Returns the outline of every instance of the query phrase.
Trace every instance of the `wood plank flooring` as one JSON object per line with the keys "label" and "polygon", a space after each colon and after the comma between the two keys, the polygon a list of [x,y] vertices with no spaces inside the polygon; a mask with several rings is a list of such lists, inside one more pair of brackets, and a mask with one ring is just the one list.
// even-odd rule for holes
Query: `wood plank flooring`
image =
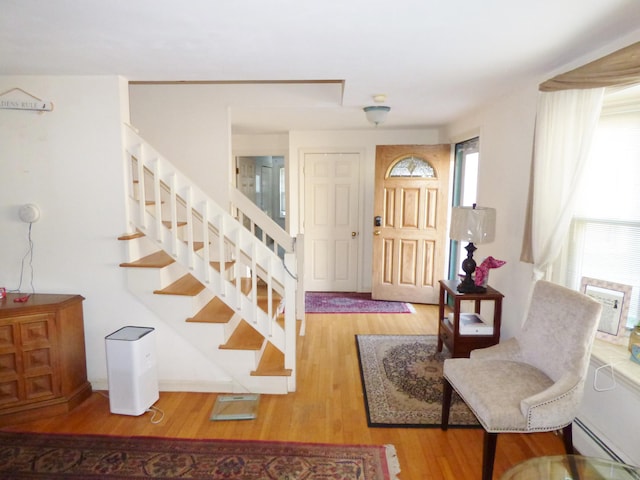
{"label": "wood plank flooring", "polygon": [[[437,306],[416,305],[417,314],[333,315],[307,315],[307,335],[299,338],[298,361],[298,391],[287,395],[262,395],[257,420],[214,422],[208,420],[217,394],[202,393],[162,392],[156,406],[164,412],[164,418],[158,423],[152,423],[152,413],[136,417],[110,414],[106,392],[94,392],[90,398],[71,413],[43,420],[3,428],[3,430],[192,438],[216,438],[311,442],[339,444],[392,444],[396,447],[401,469],[400,480],[448,479],[480,479],[483,435],[481,429],[453,429],[443,432],[438,428],[421,429],[407,428],[371,428],[367,427],[355,342],[355,334],[436,334]],[[563,454],[561,438],[552,433],[504,434],[499,436],[493,479],[497,479],[510,467],[531,457]]]}

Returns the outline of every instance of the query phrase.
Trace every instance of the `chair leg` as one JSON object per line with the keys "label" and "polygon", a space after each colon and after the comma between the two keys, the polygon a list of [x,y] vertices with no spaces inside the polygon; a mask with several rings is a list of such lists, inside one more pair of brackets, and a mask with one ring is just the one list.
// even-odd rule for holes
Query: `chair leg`
{"label": "chair leg", "polygon": [[563,441],[565,449],[567,455],[572,455],[575,453],[573,445],[572,436],[572,423],[562,428]]}
{"label": "chair leg", "polygon": [[562,428],[563,441],[566,453],[568,457],[568,461],[572,479],[580,480],[580,475],[576,463],[575,456],[574,458],[575,451],[573,446],[572,435],[572,423]]}
{"label": "chair leg", "polygon": [[497,438],[497,433],[492,433],[485,430],[484,434],[483,457],[483,463],[482,480],[492,480],[495,455],[496,450]]}
{"label": "chair leg", "polygon": [[448,428],[449,415],[453,389],[450,383],[443,376],[443,398],[442,402],[441,425],[441,430],[447,430]]}

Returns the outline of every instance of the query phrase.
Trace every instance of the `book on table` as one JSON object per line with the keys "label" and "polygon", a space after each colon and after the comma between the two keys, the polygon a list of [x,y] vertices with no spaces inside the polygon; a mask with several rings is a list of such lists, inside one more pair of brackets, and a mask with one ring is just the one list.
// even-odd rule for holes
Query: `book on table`
{"label": "book on table", "polygon": [[[493,326],[485,322],[480,314],[476,313],[460,313],[459,324],[459,334],[464,335],[493,335]],[[454,321],[453,313],[450,313],[448,317],[449,322],[452,326]]]}

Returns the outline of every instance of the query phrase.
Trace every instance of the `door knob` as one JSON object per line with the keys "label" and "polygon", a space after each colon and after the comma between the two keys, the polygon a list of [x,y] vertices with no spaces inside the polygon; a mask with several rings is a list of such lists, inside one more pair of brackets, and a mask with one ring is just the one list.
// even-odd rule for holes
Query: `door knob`
{"label": "door knob", "polygon": [[351,233],[352,238],[355,238],[357,236],[357,232],[353,231]]}
{"label": "door knob", "polygon": [[380,235],[381,233],[381,231],[380,230],[376,230],[375,232],[374,230],[374,235]]}

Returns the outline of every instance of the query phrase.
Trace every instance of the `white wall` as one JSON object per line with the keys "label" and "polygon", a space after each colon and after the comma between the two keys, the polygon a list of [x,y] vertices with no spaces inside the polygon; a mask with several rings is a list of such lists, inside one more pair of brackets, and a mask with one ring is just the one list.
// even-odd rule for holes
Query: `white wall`
{"label": "white wall", "polygon": [[[123,165],[121,126],[128,118],[128,93],[126,80],[116,77],[0,76],[0,92],[18,87],[54,104],[53,112],[0,110],[0,285],[10,289],[18,289],[21,273],[21,261],[27,250],[28,225],[19,221],[18,208],[25,203],[35,203],[41,208],[41,219],[32,225],[34,286],[36,293],[56,293],[79,294],[84,297],[85,338],[89,381],[98,389],[106,386],[106,363],[104,337],[122,326],[139,324],[157,329],[158,366],[161,383],[187,386],[207,380],[207,363],[168,328],[158,322],[153,314],[127,291],[123,270],[117,266],[124,260],[124,247],[116,238],[125,231]],[[22,291],[31,293],[29,264],[25,264]]]}
{"label": "white wall", "polygon": [[228,186],[231,181],[230,146],[231,142],[229,114],[224,86],[213,88],[209,85],[134,85],[130,86],[131,125],[139,130],[141,136],[158,150],[158,152],[179,169],[214,200],[224,206],[228,201]]}
{"label": "white wall", "polygon": [[478,194],[478,205],[497,208],[497,221],[495,242],[479,245],[474,257],[480,259],[490,255],[507,262],[504,266],[490,271],[489,284],[504,294],[501,334],[503,338],[511,337],[519,330],[532,279],[532,267],[519,261],[523,235],[529,182],[537,95],[537,84],[530,84],[500,99],[483,110],[467,115],[464,119],[449,126],[447,136],[453,141],[459,141],[469,137],[464,132],[474,131],[480,135],[480,160]]}

